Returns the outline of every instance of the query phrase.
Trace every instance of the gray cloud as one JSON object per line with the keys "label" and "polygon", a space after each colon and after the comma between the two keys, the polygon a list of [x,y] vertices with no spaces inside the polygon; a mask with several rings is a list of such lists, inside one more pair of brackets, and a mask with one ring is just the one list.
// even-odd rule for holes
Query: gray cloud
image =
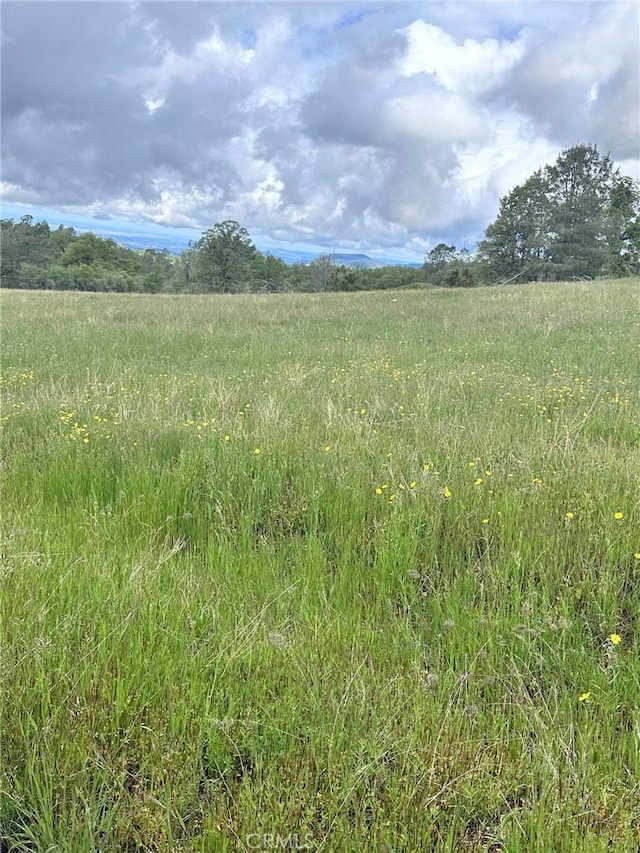
{"label": "gray cloud", "polygon": [[623,3],[424,4],[392,3],[375,6],[356,3],[7,2],[2,16],[2,194],[6,200],[203,228],[231,215],[266,236],[364,248],[391,246],[421,253],[437,239],[473,240],[496,215],[499,196],[575,141],[590,141],[638,169],[639,7]]}
{"label": "gray cloud", "polygon": [[541,22],[538,28],[527,32],[527,51],[501,88],[502,100],[528,117],[552,140],[561,145],[577,139],[597,141],[616,158],[625,159],[638,155],[640,142],[639,125],[640,96],[639,7],[635,4],[576,3],[567,5],[574,18],[561,30],[551,21]]}

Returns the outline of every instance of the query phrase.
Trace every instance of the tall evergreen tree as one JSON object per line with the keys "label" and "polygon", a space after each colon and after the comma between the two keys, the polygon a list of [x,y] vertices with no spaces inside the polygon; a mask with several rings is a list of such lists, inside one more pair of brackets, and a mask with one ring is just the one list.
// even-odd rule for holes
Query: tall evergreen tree
{"label": "tall evergreen tree", "polygon": [[606,262],[608,254],[605,224],[607,210],[614,181],[618,174],[609,155],[601,156],[594,145],[576,145],[560,154],[555,164],[545,169],[546,196],[548,200],[550,241],[549,262],[553,277],[559,278],[578,277],[593,277],[601,273]]}

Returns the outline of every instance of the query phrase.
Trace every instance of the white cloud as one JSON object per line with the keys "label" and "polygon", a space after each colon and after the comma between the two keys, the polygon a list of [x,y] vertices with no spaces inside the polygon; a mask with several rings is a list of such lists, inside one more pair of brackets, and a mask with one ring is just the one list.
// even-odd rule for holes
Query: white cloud
{"label": "white cloud", "polygon": [[199,79],[210,73],[221,75],[228,74],[242,76],[246,74],[246,69],[256,55],[254,49],[245,49],[235,42],[226,43],[215,28],[188,52],[184,53],[178,52],[169,44],[154,40],[161,59],[153,63],[128,72],[121,78],[130,84],[142,88],[146,107],[151,114],[164,105],[169,90],[173,83],[188,84],[196,84]]}
{"label": "white cloud", "polygon": [[455,174],[455,180],[468,208],[488,220],[495,216],[496,198],[502,197],[540,168],[556,159],[558,153],[557,148],[544,138],[536,135],[524,123],[504,117],[496,117],[489,140],[480,145],[460,146],[457,150],[459,164]]}
{"label": "white cloud", "polygon": [[433,142],[466,142],[480,139],[487,131],[484,110],[478,108],[465,99],[455,95],[434,91],[428,91],[405,95],[394,96],[387,102],[382,119],[385,130],[382,135],[398,137],[409,137],[426,143]]}
{"label": "white cloud", "polygon": [[460,44],[441,28],[422,20],[416,20],[403,30],[408,36],[408,50],[400,63],[400,73],[406,76],[421,74],[432,74],[444,88],[452,92],[479,92],[490,87],[521,59],[525,50],[524,41],[520,38],[513,41],[501,41],[491,38],[480,42],[468,37]]}

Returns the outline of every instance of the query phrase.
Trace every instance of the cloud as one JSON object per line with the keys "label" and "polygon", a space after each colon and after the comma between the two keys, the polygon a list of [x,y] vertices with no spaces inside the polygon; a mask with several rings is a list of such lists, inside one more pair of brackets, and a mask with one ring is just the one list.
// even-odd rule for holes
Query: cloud
{"label": "cloud", "polygon": [[408,76],[424,73],[433,76],[449,92],[478,92],[493,86],[523,55],[525,47],[522,39],[498,41],[492,38],[481,41],[469,38],[460,43],[439,27],[422,20],[416,20],[406,28],[408,40],[408,49],[401,64],[402,73]]}
{"label": "cloud", "polygon": [[8,200],[103,216],[117,216],[201,230],[224,218],[234,218],[263,238],[372,250],[379,246],[418,255],[439,240],[474,243],[497,213],[499,197],[578,140],[592,142],[638,172],[639,9],[635,4],[601,2],[424,4],[169,2],[26,3],[9,0],[2,5],[2,195]]}
{"label": "cloud", "polygon": [[559,145],[585,140],[596,142],[619,160],[638,155],[640,143],[640,6],[626,3],[593,3],[589,4],[570,4],[575,16],[570,26],[560,29],[548,22],[525,32],[526,50],[498,91],[498,101],[528,118],[551,140]]}

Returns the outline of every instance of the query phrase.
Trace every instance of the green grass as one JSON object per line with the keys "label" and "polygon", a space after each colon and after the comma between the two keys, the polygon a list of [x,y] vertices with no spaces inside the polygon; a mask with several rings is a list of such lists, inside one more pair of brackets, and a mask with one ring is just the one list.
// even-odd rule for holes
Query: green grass
{"label": "green grass", "polygon": [[638,280],[452,291],[270,296],[188,297],[6,292],[2,294],[3,507],[0,822],[4,851],[229,851],[267,849],[346,851],[636,851],[640,842],[640,292]]}

